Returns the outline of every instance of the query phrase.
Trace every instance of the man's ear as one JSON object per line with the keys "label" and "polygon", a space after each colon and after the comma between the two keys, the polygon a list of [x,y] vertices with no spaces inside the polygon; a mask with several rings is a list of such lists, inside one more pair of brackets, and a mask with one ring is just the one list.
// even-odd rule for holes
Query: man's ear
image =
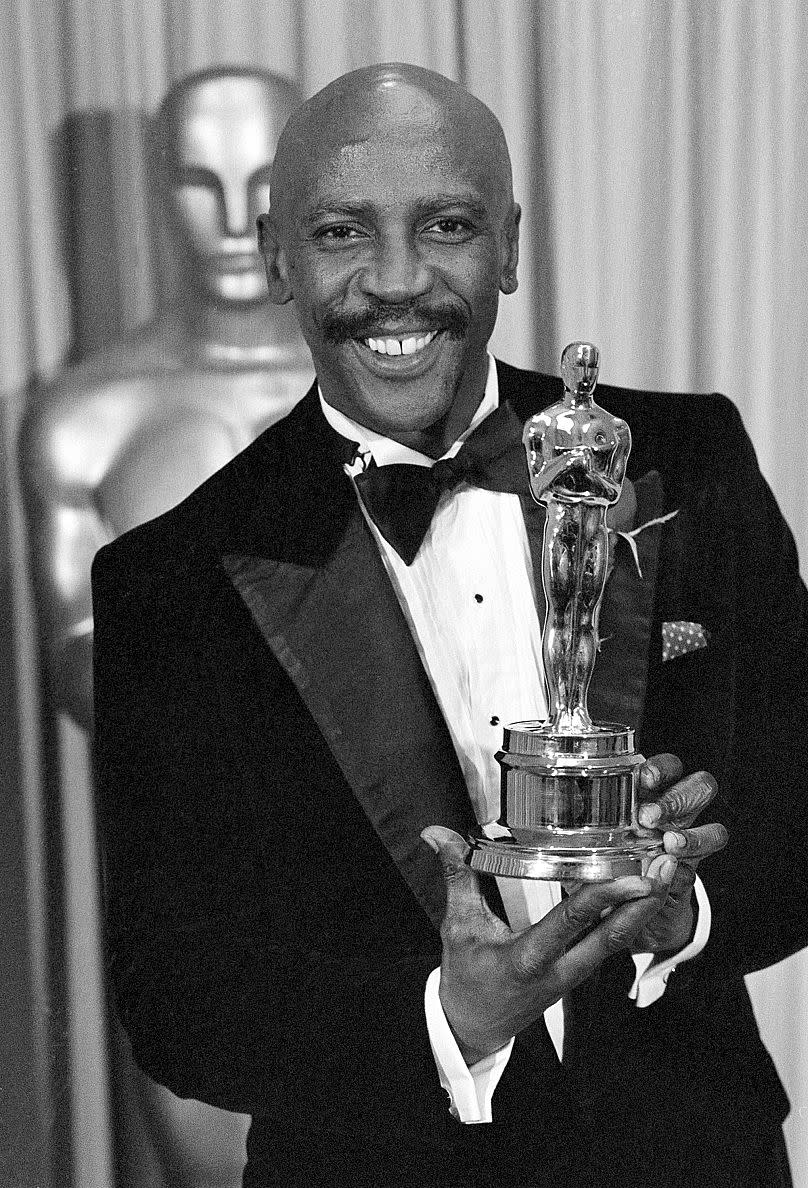
{"label": "man's ear", "polygon": [[500,290],[506,295],[515,292],[518,286],[517,270],[519,257],[519,231],[521,216],[521,210],[520,205],[514,202],[508,217],[504,231],[504,244],[505,248],[500,276]]}
{"label": "man's ear", "polygon": [[293,300],[285,252],[281,245],[277,230],[270,213],[259,215],[257,221],[259,251],[263,254],[270,299],[274,304],[283,305]]}

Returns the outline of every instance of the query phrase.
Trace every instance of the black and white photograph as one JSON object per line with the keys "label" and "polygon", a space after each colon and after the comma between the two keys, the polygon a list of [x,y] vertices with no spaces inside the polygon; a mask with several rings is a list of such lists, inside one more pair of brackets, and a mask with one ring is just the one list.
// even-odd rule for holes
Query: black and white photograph
{"label": "black and white photograph", "polygon": [[0,801],[0,1188],[808,1188],[808,590],[808,399],[802,362],[808,358],[808,10],[801,0],[6,0],[0,8],[0,600]]}

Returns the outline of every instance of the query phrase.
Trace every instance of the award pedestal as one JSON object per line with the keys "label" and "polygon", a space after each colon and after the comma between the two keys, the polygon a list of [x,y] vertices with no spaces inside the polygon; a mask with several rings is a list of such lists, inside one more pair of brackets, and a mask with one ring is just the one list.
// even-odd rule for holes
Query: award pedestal
{"label": "award pedestal", "polygon": [[545,722],[520,722],[505,728],[504,749],[497,757],[502,767],[502,822],[507,822],[512,838],[473,838],[469,863],[473,869],[498,876],[550,880],[600,881],[645,873],[653,857],[661,852],[661,835],[656,831],[640,830],[636,823],[636,779],[643,757],[633,750],[633,730],[614,723],[593,725],[589,733],[556,732]]}

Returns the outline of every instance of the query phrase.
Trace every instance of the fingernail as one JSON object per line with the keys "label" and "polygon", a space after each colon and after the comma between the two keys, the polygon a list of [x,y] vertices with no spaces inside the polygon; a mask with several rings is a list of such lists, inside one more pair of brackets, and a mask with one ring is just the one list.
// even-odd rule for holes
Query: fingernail
{"label": "fingernail", "polygon": [[432,837],[428,835],[428,830],[424,830],[420,835],[422,841],[423,841],[433,850],[434,854],[439,852],[439,847]]}
{"label": "fingernail", "polygon": [[677,832],[671,831],[670,834],[672,840],[672,844],[678,849],[682,849],[686,847],[687,843],[686,837],[682,834]]}
{"label": "fingernail", "polygon": [[641,805],[638,816],[640,824],[647,828],[652,828],[660,819],[662,814],[660,806],[656,804]]}
{"label": "fingernail", "polygon": [[667,858],[661,865],[659,871],[659,878],[664,883],[670,883],[677,868],[677,863],[675,859],[671,858]]}

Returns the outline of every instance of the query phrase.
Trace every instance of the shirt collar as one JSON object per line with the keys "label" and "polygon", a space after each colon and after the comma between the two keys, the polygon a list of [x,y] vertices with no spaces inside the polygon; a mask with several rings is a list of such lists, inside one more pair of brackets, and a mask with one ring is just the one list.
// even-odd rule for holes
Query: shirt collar
{"label": "shirt collar", "polygon": [[[354,421],[326,402],[318,385],[318,393],[322,410],[327,421],[339,435],[349,440],[358,442],[358,452],[367,465],[368,454],[379,467],[392,463],[406,463],[427,467],[434,466],[435,459],[384,436]],[[495,359],[488,354],[488,371],[484,395],[468,427],[441,457],[450,458],[456,454],[467,437],[498,405],[498,380]]]}

